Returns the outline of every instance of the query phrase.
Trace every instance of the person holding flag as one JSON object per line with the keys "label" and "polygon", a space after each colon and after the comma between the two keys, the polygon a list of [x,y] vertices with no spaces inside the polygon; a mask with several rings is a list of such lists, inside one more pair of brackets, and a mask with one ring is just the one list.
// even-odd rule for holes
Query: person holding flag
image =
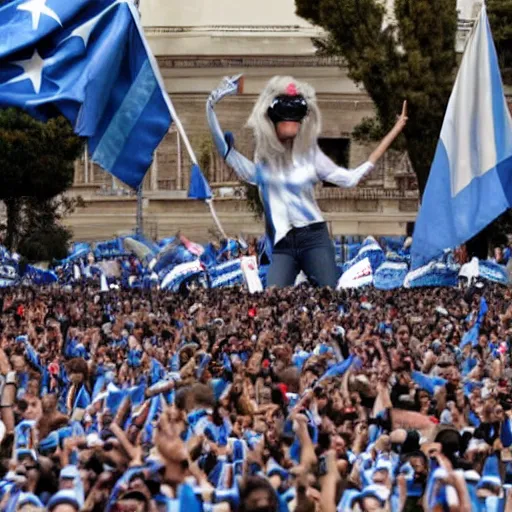
{"label": "person holding flag", "polygon": [[309,85],[288,77],[277,76],[271,79],[256,102],[248,124],[253,129],[256,143],[255,158],[253,163],[234,149],[233,135],[222,132],[214,111],[214,105],[226,96],[236,94],[239,89],[241,75],[226,79],[209,97],[207,104],[207,118],[217,148],[220,154],[235,171],[240,179],[258,187],[265,211],[267,242],[272,248],[272,262],[268,275],[268,286],[284,287],[293,285],[301,269],[315,285],[335,287],[339,274],[335,262],[334,248],[320,210],[314,198],[314,186],[320,181],[326,181],[342,187],[354,187],[368,174],[403,129],[407,121],[406,101],[395,125],[372,153],[367,161],[352,171],[337,165],[320,150],[317,139],[321,132],[321,120],[314,89]]}

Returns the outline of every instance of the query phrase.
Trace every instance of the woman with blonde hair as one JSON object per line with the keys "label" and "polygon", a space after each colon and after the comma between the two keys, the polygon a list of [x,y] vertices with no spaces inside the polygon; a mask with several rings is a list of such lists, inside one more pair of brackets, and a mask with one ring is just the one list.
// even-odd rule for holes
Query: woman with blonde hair
{"label": "woman with blonde hair", "polygon": [[249,160],[234,149],[233,136],[222,132],[214,110],[214,105],[224,97],[237,93],[240,76],[225,78],[222,84],[210,94],[207,103],[207,118],[217,149],[228,165],[232,167],[240,179],[258,187],[265,213],[267,241],[272,246],[272,260],[267,279],[268,285],[281,287],[293,285],[297,276],[302,269],[311,283],[321,286],[336,287],[338,275],[335,259],[334,248],[320,210],[314,198],[314,186],[321,180],[343,187],[353,187],[372,170],[375,164],[403,129],[407,121],[406,102],[395,125],[369,157],[368,161],[353,170],[348,170],[338,166],[321,151],[317,140],[321,131],[321,121],[314,88],[291,77],[276,76],[270,80],[256,102],[247,125],[253,129],[256,144],[254,161]]}

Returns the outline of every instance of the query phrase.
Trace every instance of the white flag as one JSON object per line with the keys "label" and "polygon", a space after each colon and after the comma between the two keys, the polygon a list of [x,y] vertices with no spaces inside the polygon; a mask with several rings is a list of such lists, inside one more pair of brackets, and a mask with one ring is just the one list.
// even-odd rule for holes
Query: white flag
{"label": "white flag", "polygon": [[373,274],[371,264],[369,258],[365,258],[348,269],[340,278],[338,282],[337,289],[348,288],[357,288],[368,285],[373,284]]}

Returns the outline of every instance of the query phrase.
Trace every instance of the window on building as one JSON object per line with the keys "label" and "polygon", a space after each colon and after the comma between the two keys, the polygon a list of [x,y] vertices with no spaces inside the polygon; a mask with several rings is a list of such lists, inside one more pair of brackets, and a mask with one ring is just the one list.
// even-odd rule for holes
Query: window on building
{"label": "window on building", "polygon": [[[318,142],[320,149],[338,165],[348,168],[349,164],[350,146],[350,138],[319,138]],[[324,186],[329,187],[335,187],[336,185],[324,182]]]}

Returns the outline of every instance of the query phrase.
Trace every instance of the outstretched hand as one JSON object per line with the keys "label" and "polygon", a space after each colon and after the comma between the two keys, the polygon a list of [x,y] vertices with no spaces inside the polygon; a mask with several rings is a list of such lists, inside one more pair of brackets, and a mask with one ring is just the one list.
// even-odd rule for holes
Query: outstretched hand
{"label": "outstretched hand", "polygon": [[240,90],[243,83],[243,75],[239,74],[231,77],[224,77],[223,81],[210,95],[210,99],[214,104],[221,100],[224,97],[237,94],[241,92]]}
{"label": "outstretched hand", "polygon": [[237,93],[237,94],[241,92],[241,88],[243,84],[243,74],[239,74],[231,77],[225,77],[225,82],[228,88],[232,90],[234,92],[232,93]]}
{"label": "outstretched hand", "polygon": [[180,464],[189,459],[189,454],[187,448],[180,435],[177,427],[172,417],[170,408],[166,408],[161,415],[157,425],[154,437],[155,446],[163,459],[170,464]]}
{"label": "outstretched hand", "polygon": [[403,105],[402,111],[397,120],[395,124],[394,130],[395,130],[397,135],[402,131],[407,123],[408,119],[407,104],[407,100],[404,100]]}
{"label": "outstretched hand", "polygon": [[398,136],[403,130],[408,121],[407,110],[407,102],[406,99],[403,103],[402,111],[397,120],[394,126],[390,132],[385,136],[377,147],[372,153],[369,158],[368,161],[375,165],[377,162],[387,150]]}
{"label": "outstretched hand", "polygon": [[141,442],[142,438],[142,432],[139,432],[135,444],[131,443],[125,433],[117,423],[112,423],[110,427],[111,430],[118,440],[121,446],[128,456],[130,460],[129,467],[136,466],[143,466],[143,450]]}

